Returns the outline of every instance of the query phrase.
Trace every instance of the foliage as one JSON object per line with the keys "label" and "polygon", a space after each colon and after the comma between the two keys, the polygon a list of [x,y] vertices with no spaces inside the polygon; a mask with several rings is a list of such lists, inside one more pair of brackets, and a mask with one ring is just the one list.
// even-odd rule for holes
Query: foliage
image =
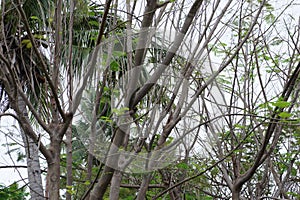
{"label": "foliage", "polygon": [[25,191],[26,189],[27,188],[23,187],[20,188],[17,183],[14,183],[8,186],[0,185],[0,199],[11,200],[22,200],[26,199],[26,198],[29,194]]}
{"label": "foliage", "polygon": [[[8,114],[8,102],[26,137],[32,139],[31,144],[40,150],[42,159],[46,159],[47,189],[50,200],[59,199],[60,190],[64,191],[63,197],[67,199],[79,199],[88,194],[96,199],[220,199],[299,198],[299,146],[300,142],[299,119],[299,80],[300,68],[298,50],[299,42],[296,18],[284,13],[292,3],[280,9],[273,1],[261,0],[237,1],[155,1],[128,1],[118,4],[114,1],[96,2],[86,0],[70,1],[44,1],[28,0],[17,6],[14,1],[5,0],[2,4],[0,43],[0,63],[3,68],[0,73],[1,108],[5,108],[2,117]],[[3,198],[22,199],[28,194],[16,184],[1,188]],[[19,143],[6,144],[15,147],[7,153],[21,152]],[[26,107],[25,111],[20,109],[19,102],[20,97]],[[16,161],[22,160],[24,155],[19,153]]]}

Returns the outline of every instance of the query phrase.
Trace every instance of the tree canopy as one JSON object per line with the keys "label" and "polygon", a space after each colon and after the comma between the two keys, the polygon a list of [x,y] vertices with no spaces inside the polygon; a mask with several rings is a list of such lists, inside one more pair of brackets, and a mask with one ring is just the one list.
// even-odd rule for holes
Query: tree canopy
{"label": "tree canopy", "polygon": [[[15,163],[15,167],[0,164],[0,168],[19,167],[18,162],[22,160],[27,163],[28,180],[23,180],[24,186],[16,184],[1,188],[0,195],[13,199],[24,198],[29,195],[31,199],[90,199],[247,199],[298,199],[300,194],[299,175],[299,144],[300,140],[299,117],[299,75],[300,71],[299,48],[299,4],[293,0],[282,2],[271,0],[214,0],[210,1],[198,0],[134,0],[130,1],[110,0],[102,1],[76,0],[72,1],[52,0],[5,0],[1,2],[0,33],[0,118],[5,120],[14,119],[19,125],[8,129],[1,120],[1,134],[10,139],[4,144],[8,149],[7,153]],[[28,188],[28,195],[23,189]]]}

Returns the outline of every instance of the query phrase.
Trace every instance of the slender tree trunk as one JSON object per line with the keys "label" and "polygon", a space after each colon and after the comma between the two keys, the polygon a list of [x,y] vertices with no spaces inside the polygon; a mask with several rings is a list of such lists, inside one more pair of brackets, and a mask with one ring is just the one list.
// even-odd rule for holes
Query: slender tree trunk
{"label": "slender tree trunk", "polygon": [[103,171],[100,180],[99,178],[99,182],[95,184],[92,190],[90,195],[89,200],[99,200],[103,199],[103,197],[108,186],[112,178],[113,172],[114,174],[114,169],[110,167],[106,166],[105,165],[104,171]]}
{"label": "slender tree trunk", "polygon": [[[20,130],[25,149],[26,156],[27,162],[27,168],[29,184],[31,198],[29,199],[36,200],[43,200],[44,198],[44,194],[42,182],[41,171],[39,157],[39,153],[37,144],[29,137],[26,134],[22,128],[20,128]],[[28,117],[28,115],[25,103],[23,99],[19,95],[18,100],[18,107],[25,117]]]}
{"label": "slender tree trunk", "polygon": [[[93,116],[91,127],[91,131],[89,137],[89,148],[88,153],[87,170],[87,179],[88,181],[92,181],[92,171],[94,155],[93,154],[95,147],[94,141],[96,141],[96,130],[97,116],[97,112],[98,108],[99,107],[95,106],[92,116]],[[97,98],[96,96],[97,99],[99,95],[99,90],[97,90],[96,93]]]}
{"label": "slender tree trunk", "polygon": [[[69,60],[68,67],[68,81],[69,89],[68,87],[69,97],[69,110],[70,114],[72,112],[73,102],[73,78],[74,74],[73,69],[73,63],[72,65],[73,58],[72,53],[73,45],[72,40],[73,42],[73,32],[74,14],[74,10],[76,3],[77,5],[77,0],[71,0],[70,3],[70,10],[69,8],[70,16],[69,26],[68,28],[69,34],[68,38],[69,42],[68,56]],[[73,156],[72,147],[72,122],[71,122],[68,129],[66,133],[66,144],[67,164],[67,186],[66,184],[67,189],[72,190],[73,180],[73,172],[72,167],[73,159],[72,154]],[[73,195],[69,192],[67,192],[66,196],[66,200],[71,200]]]}
{"label": "slender tree trunk", "polygon": [[137,196],[137,200],[142,200],[146,199],[145,196],[146,198],[146,193],[148,189],[151,178],[151,175],[150,174],[146,174],[146,176],[145,174],[140,188],[139,189],[138,195]]}
{"label": "slender tree trunk", "polygon": [[121,172],[117,170],[115,170],[113,175],[111,183],[109,199],[112,200],[117,200],[119,199],[120,187],[121,182],[122,178],[122,172]]}
{"label": "slender tree trunk", "polygon": [[[66,151],[67,157],[66,163],[67,171],[67,187],[69,187],[68,190],[72,190],[73,177],[72,172],[72,164],[73,160],[72,155],[72,130],[71,125],[70,125],[66,133]],[[72,198],[72,194],[69,192],[67,192],[66,196],[66,200],[71,200]]]}
{"label": "slender tree trunk", "polygon": [[[106,162],[106,166],[105,166],[101,176],[99,179],[98,183],[95,184],[94,187],[91,192],[90,196],[90,200],[96,200],[103,199],[103,197],[108,186],[111,181],[115,169],[111,167],[117,167],[118,165],[118,153],[119,148],[122,144],[126,135],[127,134],[123,131],[128,129],[128,125],[124,125],[124,127],[122,128],[118,128],[116,131],[115,135],[116,135],[113,140],[113,144],[114,144],[109,150],[108,155],[117,155],[115,156],[110,156],[108,157]],[[124,114],[125,116],[126,118],[126,114]]]}
{"label": "slender tree trunk", "polygon": [[60,188],[60,156],[62,139],[59,135],[59,127],[57,124],[55,130],[53,133],[54,134],[50,136],[50,146],[49,151],[50,151],[52,155],[52,159],[47,161],[48,163],[47,183],[47,188],[49,200],[59,200],[60,198],[59,192]]}

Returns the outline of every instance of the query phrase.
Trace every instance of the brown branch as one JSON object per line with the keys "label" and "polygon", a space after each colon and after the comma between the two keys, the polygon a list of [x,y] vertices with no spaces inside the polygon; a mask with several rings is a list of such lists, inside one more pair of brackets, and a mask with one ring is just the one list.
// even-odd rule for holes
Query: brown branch
{"label": "brown branch", "polygon": [[230,152],[224,157],[218,161],[214,164],[202,171],[196,174],[181,181],[175,184],[164,190],[158,194],[154,197],[153,196],[152,200],[156,200],[157,199],[171,190],[181,185],[202,175],[206,173],[206,172],[211,170],[215,167],[221,163],[227,158],[230,156],[240,147],[241,143],[239,145]]}
{"label": "brown branch", "polygon": [[112,0],[107,0],[105,4],[105,10],[103,15],[102,20],[100,27],[99,32],[97,39],[96,45],[99,45],[100,44],[102,40],[102,36],[104,35],[105,25],[106,27],[106,21],[110,7]]}
{"label": "brown branch", "polygon": [[[54,23],[55,25],[55,39],[54,44],[55,42],[54,50],[54,54],[53,73],[52,78],[55,89],[56,90],[52,92],[54,93],[57,93],[58,89],[57,87],[59,83],[58,84],[59,76],[59,72],[61,57],[61,49],[62,43],[61,45],[62,39],[62,0],[58,0],[54,2],[56,3],[55,7]],[[60,102],[56,101],[56,105],[57,104]]]}
{"label": "brown branch", "polygon": [[38,48],[33,35],[30,28],[26,15],[22,7],[21,1],[19,0],[18,2],[17,9],[23,20],[25,27],[27,33],[31,43],[34,51],[38,57],[41,63],[41,68],[44,73],[45,76],[51,90],[53,96],[55,100],[57,108],[63,120],[65,120],[65,114],[60,104],[58,96],[56,92],[57,89],[56,88],[49,75],[49,73],[47,69],[47,66],[41,53]]}
{"label": "brown branch", "polygon": [[133,101],[132,106],[133,107],[135,107],[139,102],[149,91],[157,81],[162,73],[165,71],[167,65],[168,66],[169,65],[183,41],[183,39],[185,35],[189,29],[195,17],[197,12],[202,4],[203,0],[196,0],[191,7],[188,14],[187,18],[186,18],[182,27],[179,33],[177,33],[174,42],[171,47],[162,63],[160,64],[158,68],[150,78],[148,82],[141,87],[136,94]]}
{"label": "brown branch", "polygon": [[[74,113],[75,113],[77,108],[79,105],[82,94],[86,84],[89,77],[93,72],[92,70],[96,63],[96,60],[99,49],[99,46],[102,40],[102,36],[104,35],[105,25],[106,25],[106,21],[110,7],[112,0],[107,0],[105,5],[105,10],[103,15],[101,24],[99,28],[99,31],[97,39],[96,46],[95,50],[92,52],[91,61],[89,64],[86,74],[84,75],[81,87],[79,88],[76,94],[74,99],[75,101],[72,108],[73,112]],[[109,69],[105,69],[106,72]],[[104,87],[103,85],[102,87]]]}
{"label": "brown branch", "polygon": [[7,165],[5,166],[0,166],[0,169],[11,168],[26,168],[29,166],[23,165]]}
{"label": "brown branch", "polygon": [[[255,161],[252,167],[243,175],[238,178],[236,182],[236,185],[240,187],[248,180],[252,177],[256,170],[260,165],[262,163],[263,163],[267,156],[264,156],[267,146],[272,135],[277,125],[277,123],[280,119],[281,118],[277,115],[279,111],[283,110],[275,106],[273,114],[270,121],[261,147],[255,159]],[[300,64],[299,62],[291,77],[287,83],[286,83],[283,91],[281,96],[285,102],[286,101],[287,101],[291,94],[298,78],[300,73]],[[269,155],[272,152],[268,152]]]}
{"label": "brown branch", "polygon": [[16,113],[17,113],[18,117],[15,115],[7,113],[1,115],[8,115],[14,117],[18,122],[21,127],[28,136],[37,144],[39,143],[39,149],[46,159],[46,160],[50,160],[52,159],[52,155],[51,154],[48,150],[39,140],[39,139],[32,128],[29,122],[27,121],[26,116],[23,116],[23,114],[19,109],[16,102],[10,102],[13,104],[12,106]]}
{"label": "brown branch", "polygon": [[[196,174],[181,181],[171,186],[165,190],[161,192],[151,199],[153,199],[153,200],[157,199],[169,191],[183,184],[204,174],[208,171],[212,170],[215,167],[221,163],[226,159],[232,155],[236,150],[240,148],[243,143],[252,133],[252,131],[248,131],[250,132],[246,135],[245,136],[239,144],[226,155],[222,158],[221,158],[215,163],[209,167],[202,171]],[[259,124],[251,129],[254,130],[258,127],[262,125],[260,124]],[[212,121],[212,119],[207,122],[203,122],[202,125],[204,124]],[[230,115],[235,115],[233,114],[227,114]],[[215,119],[219,118],[217,117],[218,118],[213,118]]]}
{"label": "brown branch", "polygon": [[141,26],[141,30],[139,36],[138,42],[135,55],[135,66],[140,66],[142,63],[144,59],[147,42],[149,31],[148,32],[149,27],[151,27],[156,9],[157,9],[157,4],[156,0],[148,0],[145,8],[144,15]]}
{"label": "brown branch", "polygon": [[[136,185],[126,184],[121,184],[120,186],[124,188],[126,188],[139,189],[140,187],[140,185]],[[152,184],[147,186],[149,187],[147,188],[165,188],[167,187],[159,184]]]}
{"label": "brown branch", "polygon": [[45,131],[51,135],[52,133],[52,132],[49,128],[43,121],[39,116],[39,115],[32,104],[28,99],[28,97],[24,94],[23,90],[19,87],[17,87],[18,89],[18,93],[25,102],[26,104],[29,108],[29,109],[37,121]]}

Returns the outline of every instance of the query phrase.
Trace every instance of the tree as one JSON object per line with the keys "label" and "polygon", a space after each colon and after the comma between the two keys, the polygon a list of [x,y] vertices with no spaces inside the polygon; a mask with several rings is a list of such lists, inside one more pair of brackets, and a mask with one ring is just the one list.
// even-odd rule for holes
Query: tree
{"label": "tree", "polygon": [[[38,61],[35,56],[32,56],[32,51],[30,51],[32,45],[25,35],[21,34],[23,30],[17,28],[19,21],[13,17],[17,15],[16,5],[10,1],[3,1],[1,4],[3,14],[1,18],[1,40],[2,42],[1,47],[2,57],[7,57],[12,60],[16,70],[10,71],[3,70],[2,74],[9,73],[16,75],[18,79],[14,81],[15,84],[24,85],[18,88],[21,91],[29,90],[28,97],[32,99],[35,103],[38,96],[42,95],[40,89],[38,88],[43,80],[39,69],[36,63]],[[23,140],[27,158],[29,185],[32,199],[43,199],[43,191],[38,149],[36,142],[26,134],[23,128],[21,128],[21,133]],[[5,112],[8,108],[9,102],[18,110],[20,115],[23,115],[25,121],[29,121],[26,104],[23,98],[18,93],[17,88],[12,87],[7,81],[0,81],[1,93],[1,98],[4,97],[3,107],[2,111]],[[40,7],[33,7],[30,5],[36,2],[32,1],[28,1],[23,4],[24,9],[22,14],[27,16],[30,19],[39,18],[45,18],[44,13],[49,6],[48,1],[40,1]],[[41,39],[38,34],[40,23],[34,23],[35,27],[32,28],[36,40]],[[8,87],[11,93],[7,93]],[[16,104],[12,103],[13,100]]]}
{"label": "tree", "polygon": [[[66,189],[66,199],[118,199],[125,196],[138,199],[157,199],[162,196],[171,199],[230,199],[297,198],[298,157],[297,148],[299,138],[297,105],[299,68],[297,31],[287,26],[296,22],[285,14],[293,2],[280,9],[275,9],[271,1],[204,1],[200,0],[188,1],[107,1],[99,3],[81,0],[65,2],[58,0],[38,15],[28,12],[26,6],[29,1],[22,2],[6,1],[1,6],[2,12],[11,11],[15,13],[12,32],[8,32],[2,19],[1,25],[2,49],[0,53],[0,61],[3,69],[0,73],[2,101],[1,108],[7,108],[7,101],[16,114],[10,114],[18,120],[25,136],[31,139],[31,144],[38,149],[47,162],[47,173],[46,196],[50,199],[60,199],[60,189]],[[34,127],[38,127],[48,144],[39,139]],[[286,48],[288,53],[275,52]],[[22,68],[27,79],[22,78]],[[14,57],[18,49],[20,57]],[[9,43],[12,37],[16,43]]]}

